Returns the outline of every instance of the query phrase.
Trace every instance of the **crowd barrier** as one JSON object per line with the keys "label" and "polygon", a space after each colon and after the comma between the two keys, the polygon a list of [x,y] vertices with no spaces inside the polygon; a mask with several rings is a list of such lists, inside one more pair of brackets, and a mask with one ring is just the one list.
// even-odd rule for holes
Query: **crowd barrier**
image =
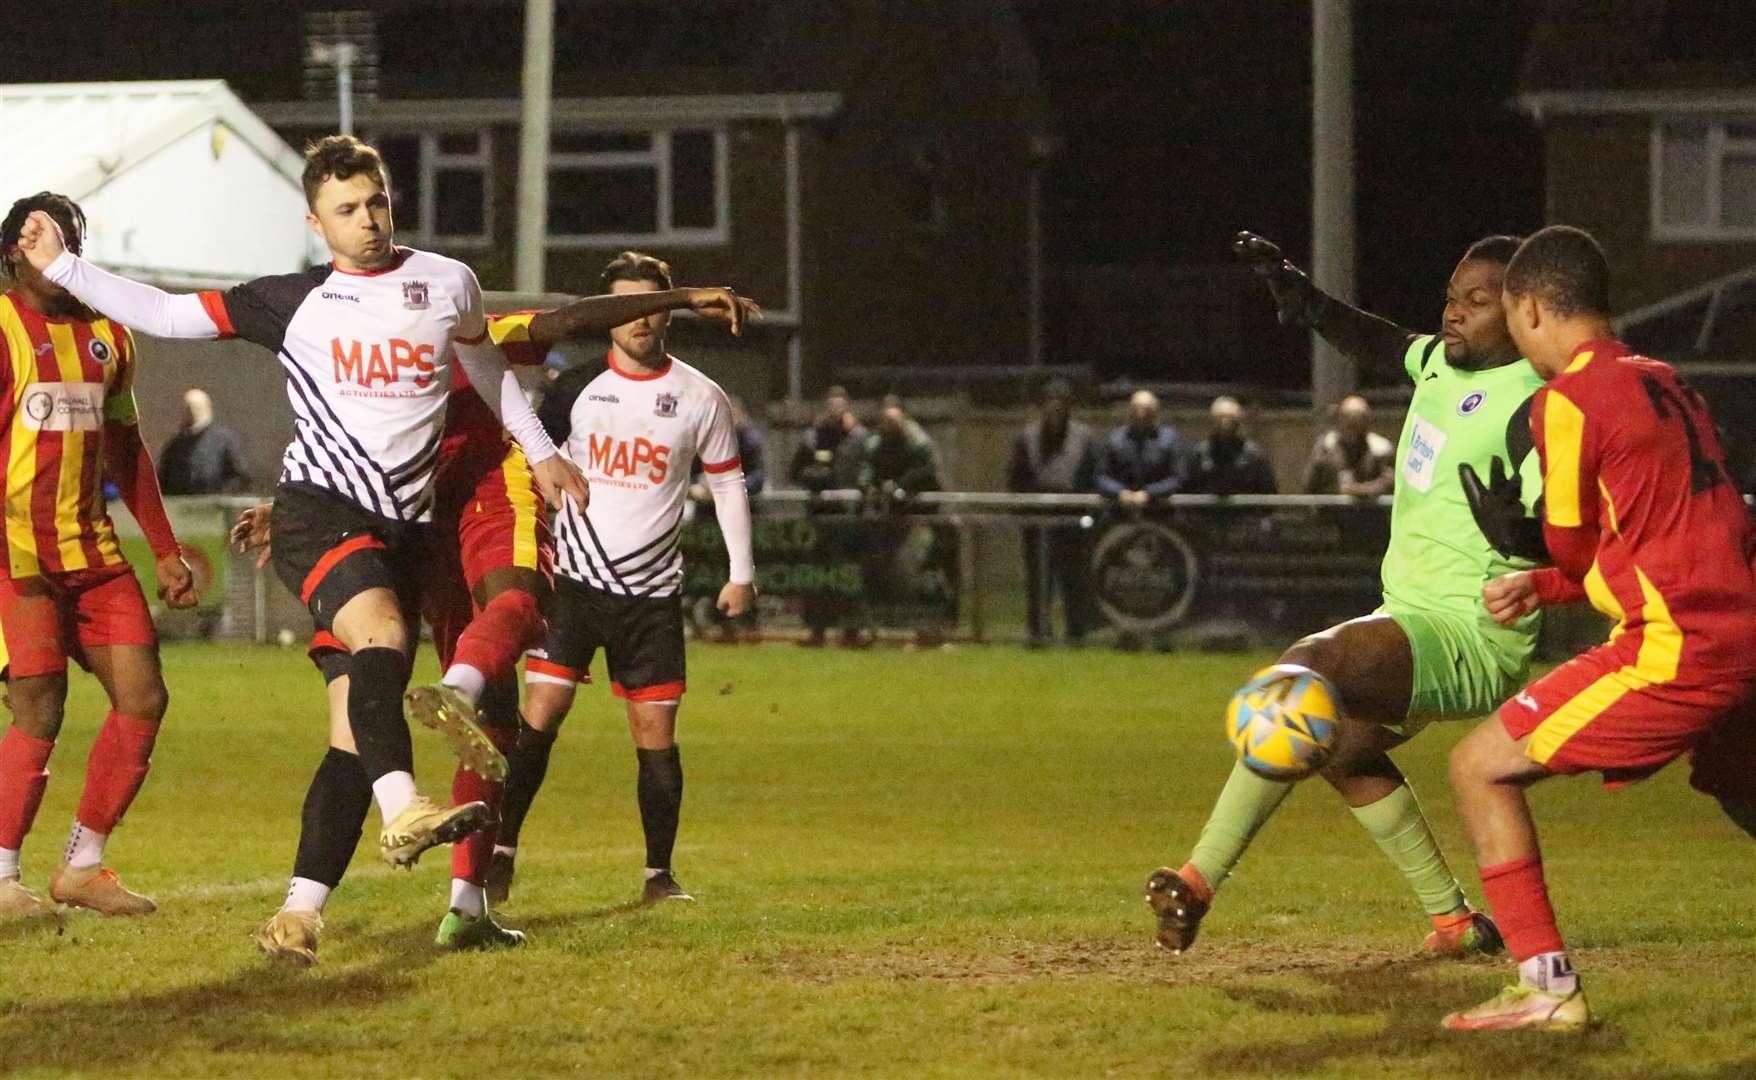
{"label": "crowd barrier", "polygon": [[[755,541],[760,591],[755,617],[727,625],[712,606],[726,575],[724,548],[710,503],[692,503],[683,523],[684,599],[696,632],[730,639],[797,638],[851,643],[1067,642],[1165,649],[1270,647],[1374,609],[1380,601],[1378,568],[1389,533],[1389,500],[1336,496],[1173,496],[1145,510],[1123,509],[1096,495],[931,492],[898,499],[851,491],[774,491],[755,497]],[[181,538],[196,551],[209,587],[197,613],[161,612],[165,635],[262,642],[303,642],[311,629],[303,607],[269,571],[257,571],[253,557],[226,549],[224,532],[253,496],[169,499]],[[1558,657],[1602,637],[1603,623],[1587,611],[1563,611],[1550,618],[1543,651]]]}

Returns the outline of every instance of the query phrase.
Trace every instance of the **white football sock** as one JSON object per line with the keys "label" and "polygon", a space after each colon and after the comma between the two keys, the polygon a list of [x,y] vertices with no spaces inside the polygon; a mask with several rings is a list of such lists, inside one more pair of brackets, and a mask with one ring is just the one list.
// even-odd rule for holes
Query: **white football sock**
{"label": "white football sock", "polygon": [[387,825],[410,804],[417,794],[414,778],[410,772],[396,771],[385,774],[373,782],[372,789],[380,807],[383,820]]}
{"label": "white football sock", "polygon": [[87,828],[76,819],[70,833],[64,855],[64,861],[69,867],[82,868],[96,866],[101,863],[103,850],[108,835]]}
{"label": "white football sock", "polygon": [[511,846],[496,844],[493,849],[493,855],[505,855],[515,857],[517,849],[516,845]]}
{"label": "white football sock", "polygon": [[451,886],[450,908],[470,917],[480,917],[485,913],[486,907],[485,887],[471,883],[466,880],[453,878]]}
{"label": "white football sock", "polygon": [[294,877],[291,881],[282,910],[297,910],[321,912],[331,891],[331,887],[310,879]]}
{"label": "white football sock", "polygon": [[0,848],[0,881],[8,879],[17,879],[20,875],[20,851],[16,849]]}
{"label": "white football sock", "polygon": [[485,689],[486,683],[485,675],[478,669],[470,665],[455,662],[445,673],[442,679],[442,684],[456,690],[469,700],[472,705],[478,703]]}
{"label": "white football sock", "polygon": [[1558,997],[1564,997],[1574,992],[1578,987],[1580,981],[1564,951],[1542,953],[1522,961],[1519,966],[1521,982]]}

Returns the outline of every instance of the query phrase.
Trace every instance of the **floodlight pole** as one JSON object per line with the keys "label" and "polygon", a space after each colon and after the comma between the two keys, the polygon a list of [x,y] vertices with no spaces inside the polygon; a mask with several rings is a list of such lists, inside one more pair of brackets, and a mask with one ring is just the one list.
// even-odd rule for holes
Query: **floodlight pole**
{"label": "floodlight pole", "polygon": [[544,291],[546,248],[547,173],[550,136],[554,42],[554,0],[527,0],[526,6],[515,269],[515,286],[519,292],[534,293]]}
{"label": "floodlight pole", "polygon": [[[1355,195],[1354,176],[1352,0],[1313,0],[1312,64],[1313,68],[1312,178],[1312,275],[1315,285],[1332,295],[1352,303],[1355,297]],[[1315,407],[1328,408],[1355,389],[1354,363],[1314,333],[1312,337],[1312,394]]]}
{"label": "floodlight pole", "polygon": [[338,130],[342,135],[354,135],[354,111],[352,70],[359,56],[358,46],[351,42],[339,42],[334,44],[318,43],[310,46],[310,57],[313,62],[332,66],[337,70]]}

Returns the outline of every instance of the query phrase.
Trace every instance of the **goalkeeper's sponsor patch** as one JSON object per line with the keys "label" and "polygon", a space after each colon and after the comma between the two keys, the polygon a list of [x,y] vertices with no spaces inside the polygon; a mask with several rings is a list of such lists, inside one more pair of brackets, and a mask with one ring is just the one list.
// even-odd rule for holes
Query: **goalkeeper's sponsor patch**
{"label": "goalkeeper's sponsor patch", "polygon": [[1411,417],[1412,425],[1407,454],[1402,465],[1403,478],[1411,485],[1422,492],[1431,490],[1436,469],[1436,463],[1447,439],[1447,434],[1417,414]]}

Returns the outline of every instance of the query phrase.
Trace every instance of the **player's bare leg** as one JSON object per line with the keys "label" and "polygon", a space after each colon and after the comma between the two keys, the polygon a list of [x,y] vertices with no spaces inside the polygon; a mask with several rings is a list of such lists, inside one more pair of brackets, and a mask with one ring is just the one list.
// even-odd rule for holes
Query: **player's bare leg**
{"label": "player's bare leg", "polygon": [[683,795],[683,773],[675,737],[679,701],[627,701],[629,729],[635,745],[639,768],[637,792],[647,852],[642,901],[648,903],[694,900],[677,882],[672,869],[672,857]]}
{"label": "player's bare leg", "polygon": [[414,782],[412,742],[401,706],[409,672],[407,628],[395,594],[385,587],[362,591],[343,605],[332,621],[332,632],[349,651],[348,717],[353,738],[385,823],[380,836],[381,855],[393,866],[411,867],[425,849],[455,841],[485,823],[488,809],[481,802],[446,808],[419,794]]}
{"label": "player's bare leg", "polygon": [[515,861],[522,825],[544,780],[554,742],[577,694],[577,684],[572,679],[527,670],[522,719],[514,749],[509,754],[509,774],[503,794],[498,837],[486,884],[487,897],[492,904],[506,901],[515,873]]}
{"label": "player's bare leg", "polygon": [[1519,965],[1520,981],[1480,1006],[1447,1015],[1442,1026],[1462,1032],[1526,1027],[1574,1029],[1590,1023],[1590,1013],[1579,980],[1568,959],[1547,893],[1536,831],[1524,790],[1552,774],[1525,754],[1526,739],[1514,740],[1496,716],[1480,725],[1452,749],[1449,773],[1459,812],[1475,848],[1487,901],[1500,922],[1510,952]]}
{"label": "player's bare leg", "polygon": [[[1435,927],[1424,943],[1427,950],[1442,956],[1498,951],[1499,939],[1490,920],[1471,910],[1441,853],[1409,785],[1386,753],[1404,740],[1388,726],[1405,721],[1413,694],[1414,659],[1407,635],[1389,615],[1373,615],[1350,621],[1296,643],[1282,654],[1279,663],[1306,667],[1327,678],[1343,705],[1338,750],[1323,775],[1350,806],[1355,816],[1410,883]],[[1293,784],[1263,779],[1238,763],[1233,770],[1188,861],[1180,869],[1160,868],[1147,881],[1147,900],[1159,919],[1158,943],[1176,953],[1191,946],[1218,887],[1289,792]]]}
{"label": "player's bare leg", "polygon": [[168,699],[155,645],[113,645],[86,649],[88,667],[106,690],[111,708],[88,759],[84,788],[61,864],[51,879],[50,897],[58,902],[114,915],[145,915],[157,910],[152,900],[124,887],[113,872],[102,865],[103,847],[143,785]]}
{"label": "player's bare leg", "polygon": [[9,679],[8,702],[14,715],[0,746],[0,921],[28,921],[59,925],[59,908],[21,883],[20,853],[25,836],[29,834],[49,780],[47,765],[61,726],[66,693],[66,673],[62,672]]}
{"label": "player's bare leg", "polygon": [[477,588],[478,611],[458,638],[453,658],[449,661],[440,684],[410,690],[405,701],[408,719],[442,732],[465,767],[494,782],[503,782],[507,767],[502,752],[482,728],[476,707],[489,683],[514,675],[519,656],[539,642],[542,628],[541,604],[549,585],[537,570],[520,567],[500,567],[485,573]]}

